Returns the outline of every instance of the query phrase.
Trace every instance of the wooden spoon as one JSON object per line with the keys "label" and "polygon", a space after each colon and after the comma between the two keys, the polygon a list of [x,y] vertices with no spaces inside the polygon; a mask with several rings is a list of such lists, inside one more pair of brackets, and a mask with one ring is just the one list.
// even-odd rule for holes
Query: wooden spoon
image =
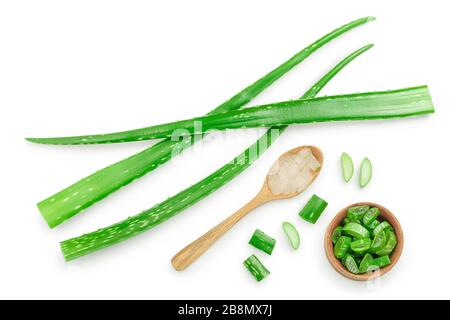
{"label": "wooden spoon", "polygon": [[[249,202],[235,213],[202,236],[177,253],[171,260],[172,264],[176,270],[180,271],[185,269],[204,253],[207,249],[228,231],[232,227],[252,210],[270,201],[291,198],[296,196],[302,192],[294,192],[290,194],[273,194],[269,186],[269,176],[268,174],[262,188],[258,194]],[[313,156],[320,163],[320,168],[314,172],[308,184],[305,189],[315,180],[318,175],[323,164],[323,153],[319,148],[312,146],[302,146],[291,150],[280,156],[277,161],[282,161],[286,156],[295,155],[304,149],[310,149]]]}

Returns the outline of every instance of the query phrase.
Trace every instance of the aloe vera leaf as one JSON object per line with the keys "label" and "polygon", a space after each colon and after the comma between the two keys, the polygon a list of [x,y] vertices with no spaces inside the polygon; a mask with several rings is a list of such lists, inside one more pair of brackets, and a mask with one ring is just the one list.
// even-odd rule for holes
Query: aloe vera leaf
{"label": "aloe vera leaf", "polygon": [[352,159],[347,153],[343,152],[341,156],[341,164],[343,176],[343,177],[346,183],[350,181],[352,177],[354,172],[354,168]]}
{"label": "aloe vera leaf", "polygon": [[[113,164],[88,176],[57,193],[38,203],[38,207],[42,215],[50,227],[54,227],[58,225],[114,192],[135,180],[154,170],[171,159],[175,155],[192,145],[195,140],[182,139],[182,141],[172,141],[167,139],[130,157]],[[241,108],[274,82],[321,47],[343,34],[374,19],[373,17],[365,17],[354,21],[340,27],[329,33],[299,52],[287,61],[213,110],[208,114],[220,113]]]}
{"label": "aloe vera leaf", "polygon": [[[156,226],[172,217],[201,200],[221,187],[248,168],[261,154],[265,152],[287,127],[280,127],[270,129],[251,146],[230,162],[205,178],[174,196],[155,206],[137,215],[105,228],[74,238],[61,242],[61,249],[66,261],[70,261],[102,249],[116,244],[138,235]],[[371,48],[373,45],[368,45],[357,50],[349,55],[337,64],[303,95],[304,98],[313,97],[318,94],[323,87],[338,73],[347,65],[357,57]]]}
{"label": "aloe vera leaf", "polygon": [[[101,140],[106,143],[154,139],[170,137],[179,129],[187,135],[199,134],[214,130],[218,130],[276,126],[331,121],[370,120],[396,118],[421,115],[434,112],[434,108],[427,86],[420,86],[395,90],[322,97],[313,99],[306,99],[294,100],[237,110],[224,113],[163,124],[135,130],[98,136],[87,136],[97,141]],[[365,158],[362,163],[360,174],[360,184],[362,188],[370,182],[372,167],[369,159]],[[78,141],[79,137],[62,137],[60,138],[35,138],[36,142],[63,144],[74,139]]]}
{"label": "aloe vera leaf", "polygon": [[368,158],[364,158],[361,164],[360,168],[360,172],[359,183],[361,188],[362,188],[366,187],[369,183],[372,177],[372,166],[371,162]]}

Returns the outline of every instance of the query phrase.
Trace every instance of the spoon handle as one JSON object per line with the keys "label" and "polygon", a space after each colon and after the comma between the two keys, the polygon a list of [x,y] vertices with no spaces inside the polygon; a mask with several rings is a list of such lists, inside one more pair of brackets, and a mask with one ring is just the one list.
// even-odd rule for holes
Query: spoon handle
{"label": "spoon handle", "polygon": [[176,270],[181,271],[185,269],[193,263],[198,258],[214,243],[220,238],[239,221],[252,210],[268,201],[266,192],[263,189],[259,194],[248,203],[236,212],[199,238],[177,253],[172,259],[172,265]]}

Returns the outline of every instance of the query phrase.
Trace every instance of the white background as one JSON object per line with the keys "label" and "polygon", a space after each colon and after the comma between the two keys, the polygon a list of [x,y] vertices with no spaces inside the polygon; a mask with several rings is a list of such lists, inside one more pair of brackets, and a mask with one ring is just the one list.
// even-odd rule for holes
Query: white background
{"label": "white background", "polygon": [[[447,268],[450,263],[448,252],[448,232],[450,224],[448,205],[450,109],[448,98],[449,86],[448,9],[445,1],[285,1],[211,1],[207,0],[175,1],[0,1],[0,95],[2,148],[1,165],[0,298],[144,298],[153,299],[252,298],[291,299],[335,298],[449,298]],[[34,204],[87,175],[145,148],[150,142],[98,146],[59,147],[27,144],[23,137],[97,133],[130,129],[204,114],[323,34],[349,21],[372,14],[377,20],[338,39],[312,56],[254,100],[254,104],[285,100],[297,97],[341,58],[363,45],[374,42],[376,46],[355,61],[330,82],[322,94],[334,94],[390,89],[429,84],[437,112],[429,117],[378,122],[319,124],[292,127],[254,166],[211,196],[148,233],[122,244],[70,263],[65,263],[59,250],[59,241],[111,224],[150,207],[190,185],[218,168],[249,145],[262,131],[242,130],[215,137],[109,197],[57,229],[49,230]],[[327,262],[323,248],[323,236],[327,224],[341,208],[356,201],[373,201],[385,205],[397,215],[405,231],[405,250],[399,263],[390,273],[374,284],[352,282],[338,275]],[[303,144],[313,144],[323,148],[327,162],[318,181],[303,196],[270,204],[255,211],[238,225],[189,269],[181,273],[173,270],[169,260],[177,251],[244,204],[258,190],[271,163],[286,150]],[[360,191],[355,178],[349,185],[342,182],[338,156],[343,151],[350,153],[357,164],[366,155],[374,162],[374,179],[366,189]],[[328,200],[329,206],[317,225],[310,225],[298,218],[297,213],[313,192]],[[279,239],[273,256],[265,256],[246,244],[256,227]],[[242,265],[242,260],[255,252],[273,273],[264,282],[256,283]],[[292,221],[301,232],[302,244],[298,253],[291,250],[281,230],[281,222]]]}

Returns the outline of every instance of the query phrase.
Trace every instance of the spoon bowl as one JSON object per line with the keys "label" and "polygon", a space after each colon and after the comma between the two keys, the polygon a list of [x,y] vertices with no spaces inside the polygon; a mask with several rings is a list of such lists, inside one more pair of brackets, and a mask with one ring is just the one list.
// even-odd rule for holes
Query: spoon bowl
{"label": "spoon bowl", "polygon": [[[323,166],[324,158],[323,152],[320,148],[313,146],[301,146],[290,150],[281,155],[276,161],[272,167],[287,157],[298,154],[301,151],[305,149],[310,149],[312,154],[317,161],[320,165],[320,168],[315,172],[310,184],[312,184],[315,180],[319,174]],[[289,194],[274,194],[271,190],[269,186],[269,174],[266,178],[263,186],[263,190],[266,189],[266,191],[270,196],[270,200],[279,200],[291,198],[299,195],[302,191],[298,192],[294,192]]]}
{"label": "spoon bowl", "polygon": [[[367,281],[383,275],[392,270],[399,260],[403,250],[404,240],[403,232],[400,223],[392,212],[386,208],[378,204],[369,202],[360,202],[348,206],[340,211],[330,223],[325,233],[325,252],[328,260],[334,269],[343,276],[349,279],[359,281]],[[358,274],[354,274],[350,272],[342,265],[341,261],[334,256],[334,246],[332,240],[332,234],[335,228],[340,225],[346,217],[348,209],[355,206],[363,206],[365,205],[372,207],[377,207],[380,211],[379,219],[389,222],[393,228],[398,240],[397,246],[391,254],[390,253],[391,264],[373,273]]]}

